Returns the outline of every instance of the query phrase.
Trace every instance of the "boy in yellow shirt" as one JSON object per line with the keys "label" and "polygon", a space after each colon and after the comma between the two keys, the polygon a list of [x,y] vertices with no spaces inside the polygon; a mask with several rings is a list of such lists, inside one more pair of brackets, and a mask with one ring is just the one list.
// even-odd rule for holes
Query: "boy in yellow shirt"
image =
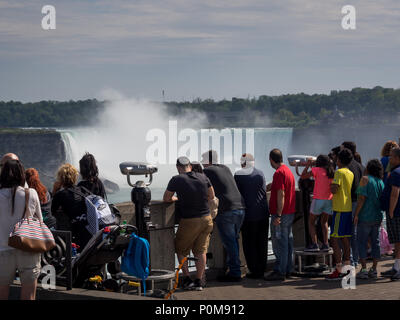
{"label": "boy in yellow shirt", "polygon": [[326,280],[340,280],[346,275],[340,271],[342,271],[342,251],[339,245],[339,240],[341,240],[343,251],[344,265],[350,265],[350,241],[352,234],[352,228],[353,224],[352,217],[352,205],[351,190],[354,177],[353,173],[347,168],[353,158],[351,151],[345,148],[339,152],[337,163],[339,169],[335,173],[335,175],[331,185],[331,190],[333,194],[332,204],[333,212],[331,230],[331,244],[334,252],[334,256],[336,263],[336,268],[331,274],[326,277]]}

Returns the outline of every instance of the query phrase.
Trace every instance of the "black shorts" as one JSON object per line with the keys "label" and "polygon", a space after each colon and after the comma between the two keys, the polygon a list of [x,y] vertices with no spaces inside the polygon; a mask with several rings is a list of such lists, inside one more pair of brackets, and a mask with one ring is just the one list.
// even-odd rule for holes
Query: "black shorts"
{"label": "black shorts", "polygon": [[388,214],[386,214],[386,219],[387,231],[390,244],[391,243],[399,243],[400,241],[400,217],[398,217],[394,216],[393,219],[390,218]]}

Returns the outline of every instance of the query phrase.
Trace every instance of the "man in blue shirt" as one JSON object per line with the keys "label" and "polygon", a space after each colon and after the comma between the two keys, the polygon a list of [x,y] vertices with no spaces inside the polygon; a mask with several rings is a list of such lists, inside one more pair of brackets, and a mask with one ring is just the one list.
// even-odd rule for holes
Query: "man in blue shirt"
{"label": "man in blue shirt", "polygon": [[269,213],[266,194],[266,182],[263,172],[254,167],[254,156],[248,153],[244,153],[241,158],[241,163],[242,169],[237,171],[234,176],[235,181],[245,203],[245,216],[242,228],[242,239],[243,249],[249,271],[246,277],[251,278],[263,278],[267,262]]}
{"label": "man in blue shirt", "polygon": [[381,201],[382,209],[386,211],[386,221],[388,234],[390,243],[394,244],[395,248],[395,262],[393,268],[386,272],[381,273],[382,276],[391,277],[391,280],[400,280],[400,203],[399,199],[400,195],[400,148],[393,148],[391,151],[389,160],[391,171],[387,179],[385,187],[382,194]]}

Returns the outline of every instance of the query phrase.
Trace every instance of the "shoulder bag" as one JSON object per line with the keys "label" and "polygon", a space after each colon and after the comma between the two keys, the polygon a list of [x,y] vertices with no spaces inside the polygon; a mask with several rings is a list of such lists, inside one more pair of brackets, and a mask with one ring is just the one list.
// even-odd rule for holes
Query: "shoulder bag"
{"label": "shoulder bag", "polygon": [[53,235],[49,229],[43,221],[41,221],[39,217],[30,217],[29,206],[29,189],[25,187],[25,209],[22,218],[14,227],[10,235],[8,243],[9,246],[23,251],[30,252],[42,253],[53,249],[56,245]]}

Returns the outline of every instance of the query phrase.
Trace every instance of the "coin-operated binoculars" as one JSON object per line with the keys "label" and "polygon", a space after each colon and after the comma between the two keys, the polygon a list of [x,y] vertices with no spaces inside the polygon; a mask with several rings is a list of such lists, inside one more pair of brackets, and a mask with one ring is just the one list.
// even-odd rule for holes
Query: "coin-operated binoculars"
{"label": "coin-operated binoculars", "polygon": [[[121,173],[127,176],[127,180],[128,184],[132,187],[131,195],[131,199],[135,206],[136,226],[138,230],[138,235],[145,238],[149,241],[149,230],[152,226],[150,219],[150,208],[149,204],[151,199],[151,192],[149,187],[152,182],[153,177],[152,175],[158,171],[157,167],[153,165],[147,163],[139,162],[124,162],[119,165]],[[131,175],[143,175],[147,178],[148,176],[149,178],[148,182],[138,181],[134,184],[131,183]]]}

